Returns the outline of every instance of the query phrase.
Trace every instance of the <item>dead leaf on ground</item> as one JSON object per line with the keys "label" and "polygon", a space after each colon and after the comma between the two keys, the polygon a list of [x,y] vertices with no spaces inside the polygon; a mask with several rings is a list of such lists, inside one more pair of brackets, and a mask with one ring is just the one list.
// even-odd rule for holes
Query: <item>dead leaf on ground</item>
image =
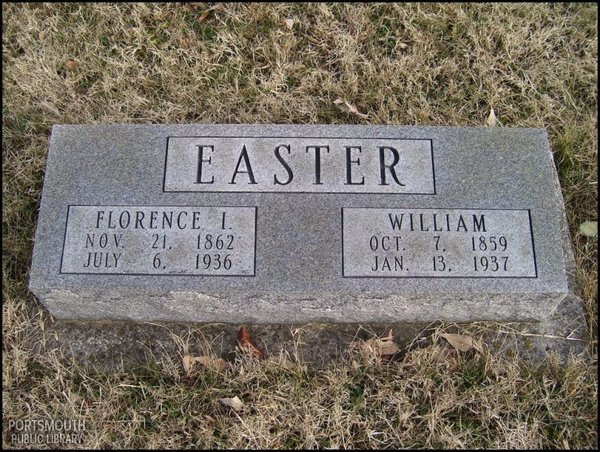
{"label": "dead leaf on ground", "polygon": [[73,60],[68,60],[65,64],[65,65],[68,69],[72,71],[76,70],[79,64],[79,63]]}
{"label": "dead leaf on ground", "polygon": [[384,360],[388,360],[401,350],[393,340],[393,334],[391,329],[388,336],[380,338],[373,338],[366,340],[355,341],[350,344],[350,349],[357,349],[364,353],[371,354],[375,354]]}
{"label": "dead leaf on ground", "polygon": [[215,10],[224,10],[225,6],[221,3],[217,3],[202,13],[199,18],[199,22],[201,23],[205,22],[208,18],[211,12]]}
{"label": "dead leaf on ground", "polygon": [[338,105],[344,104],[350,112],[360,117],[365,119],[369,119],[369,115],[359,112],[358,110],[355,106],[340,98],[339,98],[334,101],[334,104]]}
{"label": "dead leaf on ground", "polygon": [[288,18],[284,21],[288,29],[290,30],[292,29],[294,24],[294,20],[290,18]]}
{"label": "dead leaf on ground", "polygon": [[211,10],[210,9],[205,11],[200,15],[199,20],[199,22],[202,23],[207,20],[210,14]]}
{"label": "dead leaf on ground", "polygon": [[471,336],[467,335],[455,334],[448,333],[444,333],[440,335],[449,342],[453,347],[462,352],[466,352],[473,348],[480,353],[482,353],[481,346]]}
{"label": "dead leaf on ground", "polygon": [[497,124],[498,123],[497,118],[495,114],[495,112],[493,108],[491,108],[488,118],[486,120],[485,125],[488,127],[495,127]]}
{"label": "dead leaf on ground", "polygon": [[376,343],[379,348],[380,346],[381,354],[384,355],[392,355],[397,353],[401,350],[394,341],[393,333],[391,329],[390,330],[388,336],[383,338],[378,338]]}
{"label": "dead leaf on ground", "polygon": [[225,370],[230,367],[230,364],[222,358],[215,358],[207,356],[200,356],[196,357],[189,355],[183,356],[183,366],[185,371],[189,374],[196,364],[199,364],[205,367],[215,369],[219,371]]}
{"label": "dead leaf on ground", "polygon": [[232,397],[234,398],[222,398],[221,397],[220,402],[232,408],[236,411],[238,411],[242,409],[245,405],[237,396]]}
{"label": "dead leaf on ground", "polygon": [[265,359],[265,354],[257,345],[253,339],[250,333],[246,327],[242,326],[240,329],[238,337],[238,341],[243,350],[244,349],[247,350],[256,356],[261,359]]}

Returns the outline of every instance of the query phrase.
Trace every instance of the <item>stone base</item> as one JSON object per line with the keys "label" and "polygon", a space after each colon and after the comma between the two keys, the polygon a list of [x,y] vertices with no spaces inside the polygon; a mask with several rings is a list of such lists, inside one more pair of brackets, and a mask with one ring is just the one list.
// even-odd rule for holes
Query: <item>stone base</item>
{"label": "stone base", "polygon": [[[116,321],[55,321],[47,321],[43,336],[38,342],[41,352],[60,348],[66,357],[85,367],[93,366],[100,370],[124,370],[156,360],[169,358],[178,363],[186,353],[196,356],[215,354],[230,360],[235,356],[238,335],[241,325]],[[428,324],[418,323],[368,324],[315,324],[293,325],[267,324],[245,324],[254,340],[267,356],[276,356],[283,351],[311,366],[322,367],[346,354],[352,341],[387,335],[392,328],[395,341],[405,353],[407,347],[423,347],[431,343],[431,335],[441,324],[437,322]],[[563,361],[571,354],[579,355],[587,351],[588,330],[582,305],[577,297],[571,296],[566,298],[545,322],[480,322],[460,324],[446,324],[446,331],[477,334],[483,332],[485,344],[492,353],[518,355],[526,362],[541,365],[550,352],[555,352]]]}

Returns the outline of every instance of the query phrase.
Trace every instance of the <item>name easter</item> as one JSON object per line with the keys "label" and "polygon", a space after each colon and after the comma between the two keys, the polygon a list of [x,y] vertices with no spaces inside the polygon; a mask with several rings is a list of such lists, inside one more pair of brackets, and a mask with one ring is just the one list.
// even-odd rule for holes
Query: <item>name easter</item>
{"label": "name easter", "polygon": [[266,191],[396,193],[433,193],[433,160],[430,140],[385,139],[291,138],[173,137],[168,138],[164,191]]}

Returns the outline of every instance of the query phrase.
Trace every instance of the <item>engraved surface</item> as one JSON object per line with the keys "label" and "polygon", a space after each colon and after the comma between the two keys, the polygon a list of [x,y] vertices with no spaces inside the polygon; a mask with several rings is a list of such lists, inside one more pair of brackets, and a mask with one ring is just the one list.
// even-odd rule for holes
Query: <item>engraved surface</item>
{"label": "engraved surface", "polygon": [[253,276],[255,257],[255,207],[177,207],[153,206],[69,206],[64,249],[61,265],[61,273],[89,273],[112,274]]}
{"label": "engraved surface", "polygon": [[319,138],[262,137],[168,137],[164,187],[165,192],[199,191],[204,192],[304,192],[327,193],[393,193],[434,194],[433,160],[431,140],[417,139]]}
{"label": "engraved surface", "polygon": [[344,256],[343,265],[345,277],[468,277],[474,278],[537,277],[529,210],[407,209],[346,208],[342,210]]}
{"label": "engraved surface", "polygon": [[[30,272],[30,289],[57,319],[78,319],[247,323],[358,322],[513,320],[543,319],[550,315],[569,292],[560,219],[564,217],[563,202],[546,133],[543,129],[326,125],[212,124],[158,125],[65,125],[53,126]],[[214,257],[215,250],[202,249],[208,233],[225,248],[228,234],[235,234],[234,251]],[[169,175],[172,155],[190,147],[190,160],[179,170]],[[220,150],[228,137],[262,137],[233,142],[230,161],[221,160]],[[403,230],[396,234],[385,211],[405,211]],[[216,186],[218,182],[240,191],[185,191],[191,188]],[[199,159],[198,137],[218,137]],[[328,145],[331,152],[322,151],[319,175],[312,145]],[[425,160],[408,171],[409,147]],[[382,168],[378,147],[398,149],[398,164],[385,149]],[[178,215],[185,210],[189,224],[179,230],[174,227]],[[401,235],[403,261],[390,247],[397,242],[393,235]],[[422,192],[385,192],[380,189],[412,189],[423,181]],[[423,231],[405,231],[412,212],[414,230],[423,217]],[[349,216],[366,208],[363,218],[354,222]],[[226,210],[227,225],[233,232],[222,229],[222,209]],[[281,137],[283,147],[277,159],[275,137]],[[485,214],[485,233],[479,216],[474,222],[472,214]],[[193,229],[193,212],[198,210],[196,222],[205,229]],[[446,220],[447,213],[451,231],[438,231]],[[171,184],[180,184],[184,191],[171,191]],[[282,162],[287,162],[294,178],[287,184],[290,175]],[[257,184],[250,184],[250,166]],[[383,167],[386,185],[380,185]],[[172,210],[173,220],[163,219]]]}

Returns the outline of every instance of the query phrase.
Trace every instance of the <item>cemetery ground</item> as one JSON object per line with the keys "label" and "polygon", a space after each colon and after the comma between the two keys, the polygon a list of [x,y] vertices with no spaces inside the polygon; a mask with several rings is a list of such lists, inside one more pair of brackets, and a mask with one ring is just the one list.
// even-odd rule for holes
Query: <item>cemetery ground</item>
{"label": "cemetery ground", "polygon": [[[177,448],[597,448],[597,236],[579,226],[597,219],[597,10],[596,4],[253,4],[12,4],[3,4],[3,446],[9,448]],[[517,353],[497,353],[485,343],[489,336],[510,336],[505,326],[485,321],[467,325],[433,324],[422,331],[427,340],[406,345],[391,357],[389,341],[375,339],[352,348],[321,368],[311,367],[292,353],[258,355],[247,336],[234,360],[220,361],[213,346],[196,333],[173,335],[178,351],[122,371],[95,369],[68,359],[59,348],[38,352],[52,321],[26,287],[52,124],[113,124],[118,123],[239,123],[372,124],[547,127],[562,187],[577,267],[576,275],[590,333],[584,353],[564,359],[550,355],[545,363],[532,364]],[[85,420],[81,438],[30,445],[23,439],[23,420]]]}

